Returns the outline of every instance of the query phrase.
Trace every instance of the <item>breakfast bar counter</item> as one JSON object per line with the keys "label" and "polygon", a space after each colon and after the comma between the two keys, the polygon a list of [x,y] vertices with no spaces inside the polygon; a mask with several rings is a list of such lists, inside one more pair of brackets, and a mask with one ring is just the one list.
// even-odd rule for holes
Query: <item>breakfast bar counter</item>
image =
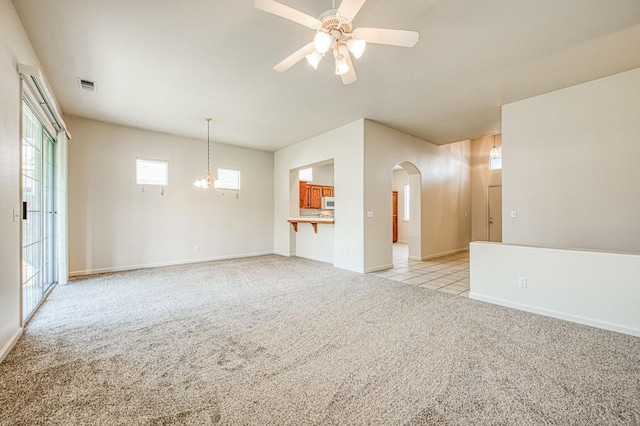
{"label": "breakfast bar counter", "polygon": [[317,227],[318,223],[325,224],[334,224],[334,217],[323,217],[305,216],[302,217],[296,217],[288,218],[287,221],[292,224],[293,227],[296,232],[298,231],[298,223],[310,223],[313,227],[315,233],[317,233]]}

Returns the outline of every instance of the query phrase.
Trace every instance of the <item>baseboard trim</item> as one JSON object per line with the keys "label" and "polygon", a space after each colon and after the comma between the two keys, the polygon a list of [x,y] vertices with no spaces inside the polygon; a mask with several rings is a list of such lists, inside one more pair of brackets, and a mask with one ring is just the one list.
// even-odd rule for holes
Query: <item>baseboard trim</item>
{"label": "baseboard trim", "polygon": [[423,256],[421,258],[411,259],[411,257],[410,256],[410,260],[422,260],[422,261],[431,259],[435,258],[449,255],[467,251],[469,250],[468,247],[466,248],[462,248],[440,253]]}
{"label": "baseboard trim", "polygon": [[616,332],[630,335],[640,337],[640,328],[634,328],[586,317],[571,314],[530,305],[510,301],[480,294],[470,291],[469,298],[510,308],[568,321]]}
{"label": "baseboard trim", "polygon": [[119,267],[99,268],[95,269],[72,271],[68,272],[70,277],[89,275],[102,273],[119,272],[150,268],[191,264],[213,261],[235,259],[250,257],[253,257],[276,254],[272,251],[265,252],[261,252],[242,254],[223,256],[217,256],[206,258],[191,259],[178,261],[162,262],[145,264],[131,265]]}
{"label": "baseboard trim", "polygon": [[393,266],[393,264],[389,264],[385,265],[377,266],[365,269],[365,273],[370,273],[379,271],[392,268]]}
{"label": "baseboard trim", "polygon": [[0,351],[0,364],[3,362],[6,357],[11,351],[23,333],[23,329],[21,326],[16,332],[3,347]]}

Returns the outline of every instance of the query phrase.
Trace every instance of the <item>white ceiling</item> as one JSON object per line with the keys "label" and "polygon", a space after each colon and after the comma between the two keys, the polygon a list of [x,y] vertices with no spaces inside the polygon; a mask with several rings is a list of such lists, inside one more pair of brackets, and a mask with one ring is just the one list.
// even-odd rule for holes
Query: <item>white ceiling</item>
{"label": "white ceiling", "polygon": [[[275,72],[271,67],[313,39],[313,30],[253,8],[253,0],[17,0],[13,1],[64,113],[119,124],[202,139],[206,139],[206,116],[214,117],[210,133],[213,141],[273,151],[364,117],[439,145],[499,132],[501,125],[501,105],[640,66],[640,0],[367,0],[354,22],[354,26],[418,30],[421,38],[414,49],[369,44],[363,57],[354,62],[359,80],[346,87],[333,72],[331,61],[326,57],[315,72],[304,60],[283,74]],[[281,0],[281,2],[316,17],[331,7],[331,0]],[[78,77],[96,81],[98,91],[92,93],[79,89]]]}

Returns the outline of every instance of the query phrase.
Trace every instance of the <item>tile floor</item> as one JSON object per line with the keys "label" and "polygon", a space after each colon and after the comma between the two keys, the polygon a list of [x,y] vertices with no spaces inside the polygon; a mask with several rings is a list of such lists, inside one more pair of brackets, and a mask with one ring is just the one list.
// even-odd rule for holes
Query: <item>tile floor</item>
{"label": "tile floor", "polygon": [[422,261],[408,260],[408,245],[395,243],[393,247],[393,268],[372,273],[372,275],[419,286],[425,288],[468,297],[470,287],[469,272],[469,255],[467,251]]}

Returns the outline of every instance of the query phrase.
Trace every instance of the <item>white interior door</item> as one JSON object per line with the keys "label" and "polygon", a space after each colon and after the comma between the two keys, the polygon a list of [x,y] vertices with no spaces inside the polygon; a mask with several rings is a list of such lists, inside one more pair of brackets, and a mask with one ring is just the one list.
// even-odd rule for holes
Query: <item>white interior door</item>
{"label": "white interior door", "polygon": [[502,186],[490,186],[488,189],[488,241],[495,242],[502,242]]}

